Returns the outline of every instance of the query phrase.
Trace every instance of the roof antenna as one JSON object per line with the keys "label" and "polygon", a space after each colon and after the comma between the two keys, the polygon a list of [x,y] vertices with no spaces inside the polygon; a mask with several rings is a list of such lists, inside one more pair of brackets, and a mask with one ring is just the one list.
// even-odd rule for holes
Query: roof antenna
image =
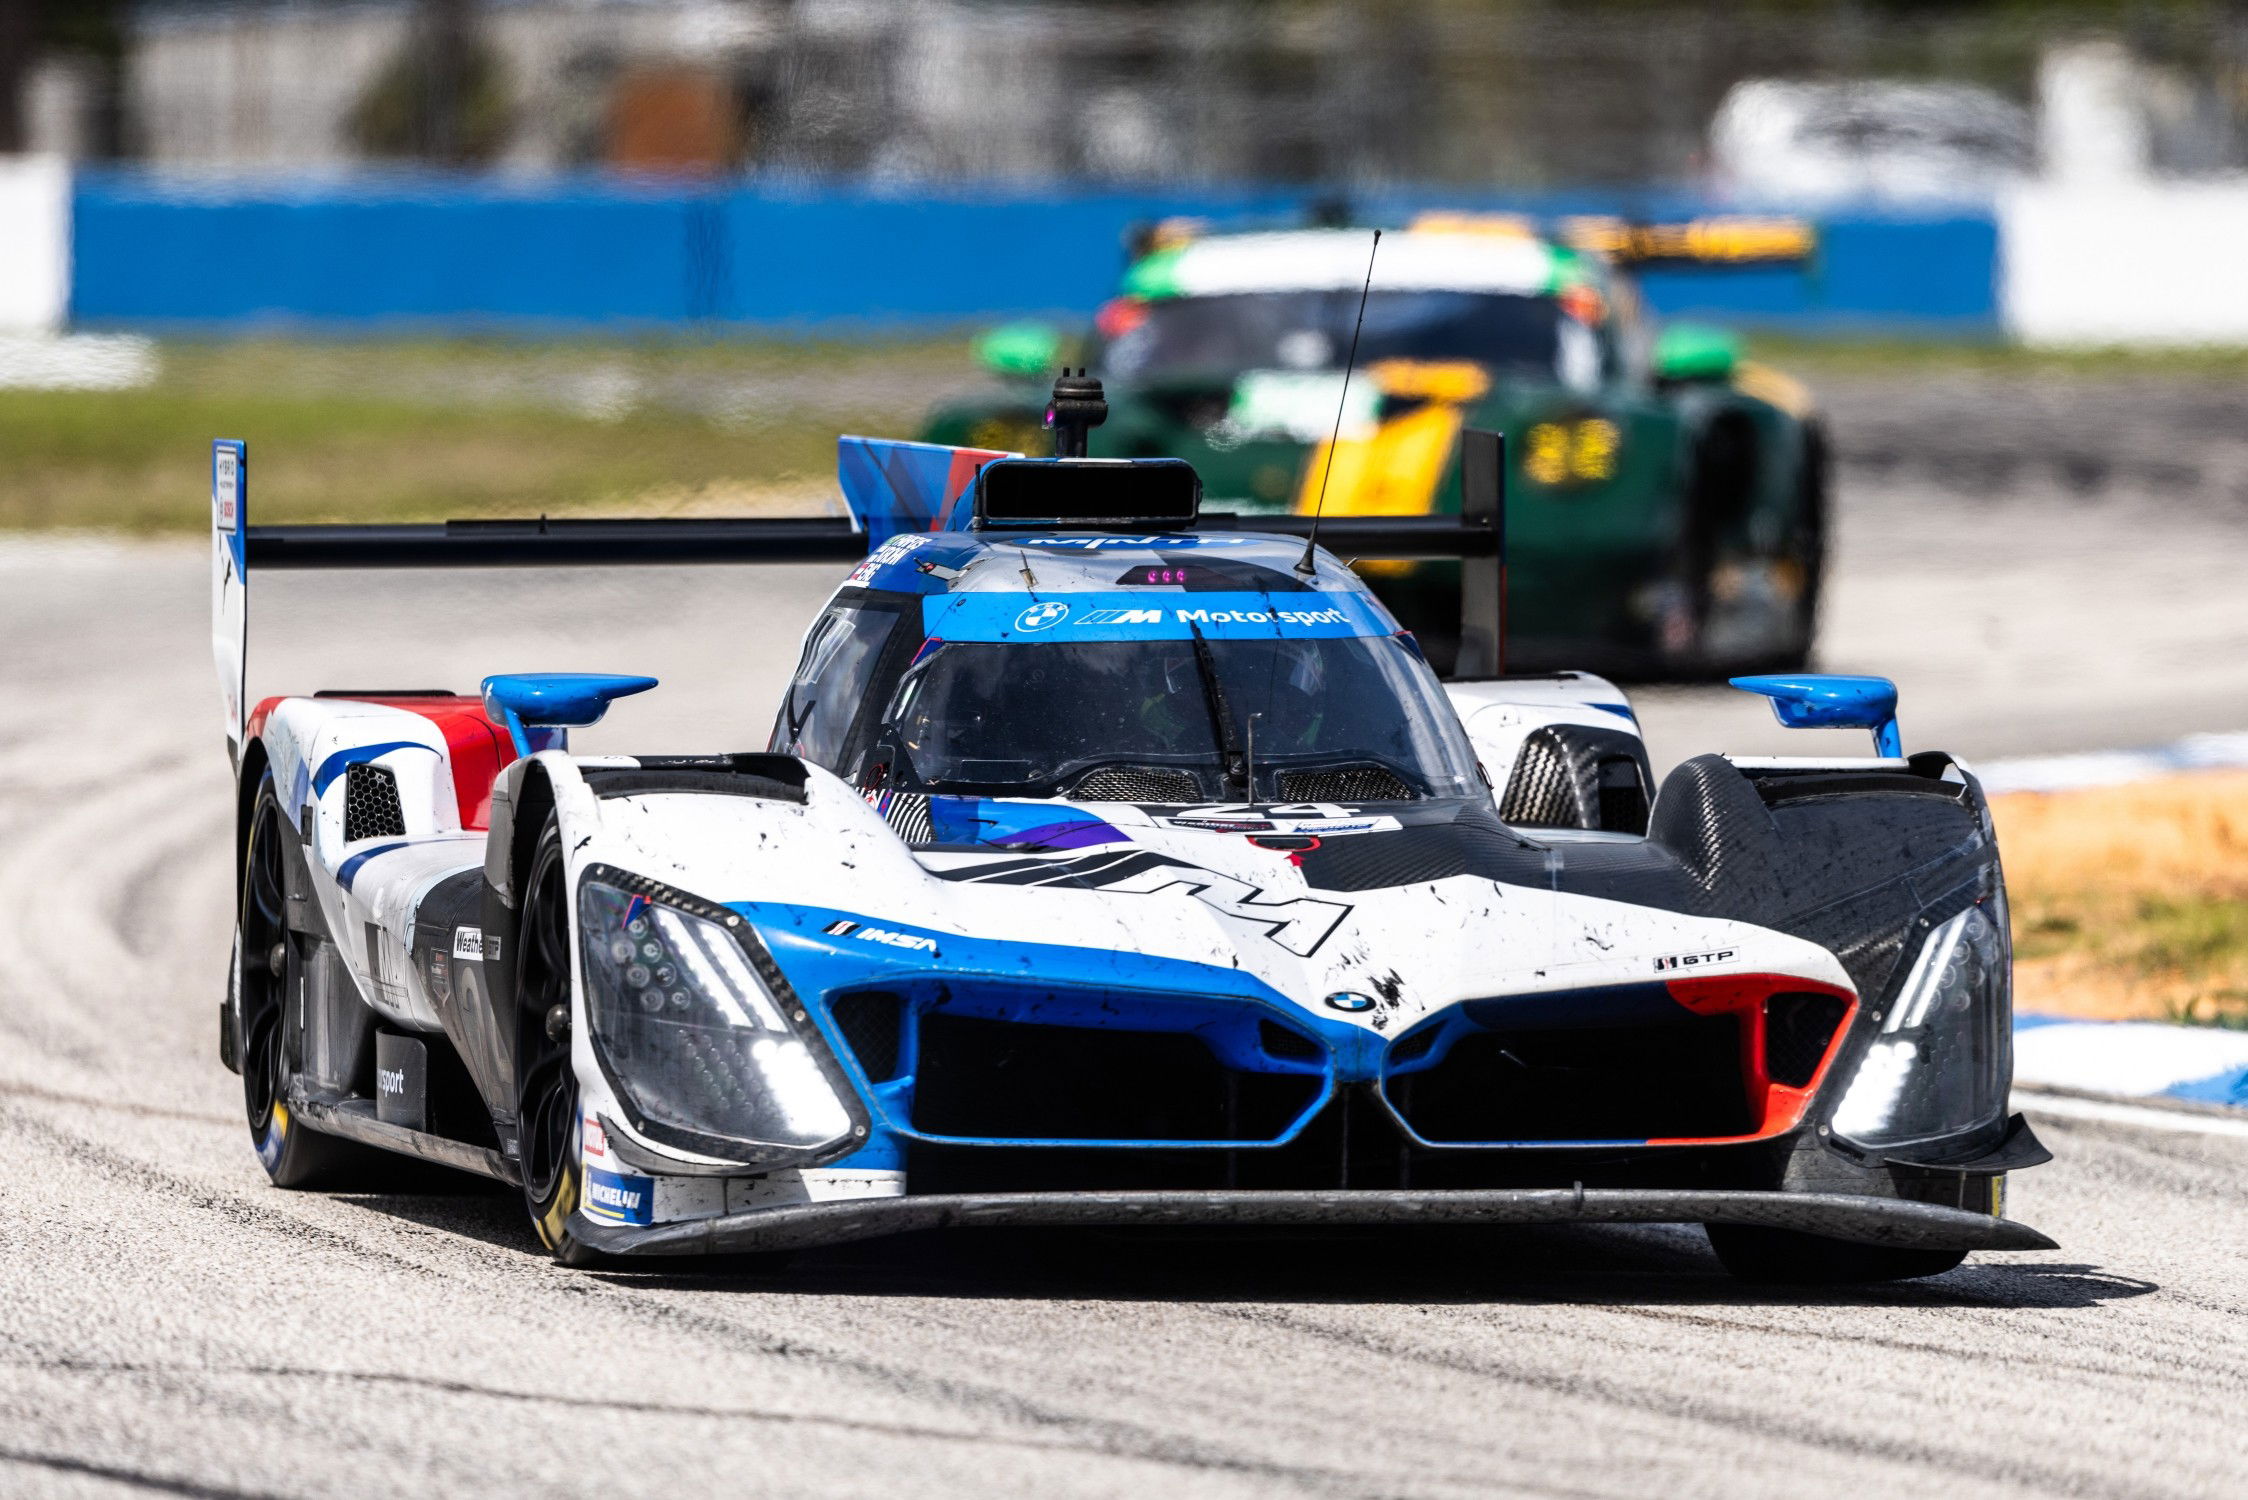
{"label": "roof antenna", "polygon": [[1349,353],[1346,362],[1342,390],[1333,432],[1328,446],[1318,495],[1304,553],[1293,570],[1309,579],[1317,572],[1314,556],[1317,545],[1317,534],[1341,423],[1347,407],[1347,392],[1361,332],[1381,231],[1377,228],[1373,233],[1373,240]]}

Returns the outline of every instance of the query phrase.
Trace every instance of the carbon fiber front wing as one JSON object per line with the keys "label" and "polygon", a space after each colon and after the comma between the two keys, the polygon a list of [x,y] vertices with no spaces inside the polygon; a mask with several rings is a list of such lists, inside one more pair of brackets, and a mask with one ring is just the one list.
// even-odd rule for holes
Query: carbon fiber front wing
{"label": "carbon fiber front wing", "polygon": [[593,1250],[612,1255],[651,1256],[764,1252],[818,1246],[930,1229],[991,1227],[1484,1225],[1578,1223],[1730,1223],[1796,1230],[1866,1244],[1939,1250],[2047,1250],[2059,1247],[2045,1235],[2018,1222],[1958,1208],[1869,1195],[1762,1191],[1579,1189],[1478,1190],[1045,1192],[884,1197],[782,1207],[646,1227],[607,1226],[575,1213],[568,1222],[571,1236]]}

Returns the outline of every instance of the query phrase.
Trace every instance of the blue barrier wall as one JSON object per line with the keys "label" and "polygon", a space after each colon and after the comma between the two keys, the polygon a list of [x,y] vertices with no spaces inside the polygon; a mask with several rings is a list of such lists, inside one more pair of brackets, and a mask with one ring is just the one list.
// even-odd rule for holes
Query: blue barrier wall
{"label": "blue barrier wall", "polygon": [[[1306,195],[1274,189],[1125,193],[881,193],[868,189],[642,186],[588,179],[523,185],[483,179],[397,178],[281,184],[186,182],[143,174],[86,173],[74,188],[72,319],[83,326],[402,325],[440,328],[732,323],[776,327],[955,325],[1024,313],[1084,313],[1112,291],[1121,266],[1120,238],[1131,223],[1181,213],[1224,222],[1294,215]],[[1807,268],[1649,272],[1642,285],[1656,310],[1808,330],[1871,324],[1996,329],[1996,228],[1987,216],[1915,218],[1845,215],[1821,220],[1821,255]],[[1432,206],[1673,216],[1712,211],[1693,199],[1579,195],[1505,200],[1430,194],[1386,195],[1363,206],[1379,222]]]}

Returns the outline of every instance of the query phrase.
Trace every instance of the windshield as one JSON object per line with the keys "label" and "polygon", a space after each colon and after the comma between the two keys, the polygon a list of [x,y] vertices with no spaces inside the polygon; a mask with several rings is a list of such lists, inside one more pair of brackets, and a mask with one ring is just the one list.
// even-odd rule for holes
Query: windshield
{"label": "windshield", "polygon": [[[1106,376],[1137,381],[1192,375],[1229,375],[1251,369],[1329,370],[1342,368],[1349,348],[1360,295],[1352,290],[1271,292],[1160,299],[1139,305],[1145,315],[1094,351],[1094,362]],[[1552,376],[1562,355],[1559,308],[1553,297],[1446,291],[1375,291],[1368,297],[1358,355],[1361,366],[1388,359],[1471,361],[1495,369],[1511,368]]]}
{"label": "windshield", "polygon": [[1161,803],[1225,801],[1352,802],[1467,795],[1479,786],[1471,750],[1432,673],[1409,643],[1393,637],[1080,642],[1045,644],[950,642],[936,649],[901,682],[888,718],[903,781],[931,791]]}

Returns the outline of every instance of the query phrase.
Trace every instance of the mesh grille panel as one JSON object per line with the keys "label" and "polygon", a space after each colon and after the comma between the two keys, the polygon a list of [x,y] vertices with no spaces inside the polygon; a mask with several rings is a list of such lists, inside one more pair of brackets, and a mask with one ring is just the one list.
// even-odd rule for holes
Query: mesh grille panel
{"label": "mesh grille panel", "polygon": [[1731,1014],[1646,1024],[1526,1028],[1467,1033],[1436,1065],[1391,1080],[1389,1096],[1420,1135],[1437,1142],[1645,1140],[1746,1135],[1756,1124],[1743,1086],[1738,1023]]}
{"label": "mesh grille panel", "polygon": [[1411,1061],[1427,1054],[1433,1047],[1440,1033],[1438,1028],[1430,1027],[1400,1039],[1391,1047],[1388,1060],[1393,1065]]}
{"label": "mesh grille panel", "polygon": [[1815,992],[1792,992],[1773,995],[1766,1001],[1766,1065],[1769,1076],[1779,1083],[1800,1088],[1810,1083],[1849,1004],[1839,996]]}
{"label": "mesh grille panel", "polygon": [[831,1008],[833,1018],[870,1083],[885,1082],[897,1076],[902,1032],[902,1001],[895,995],[879,992],[854,992],[837,997]]}
{"label": "mesh grille panel", "polygon": [[1324,1050],[1318,1042],[1295,1031],[1271,1021],[1260,1021],[1259,1026],[1261,1044],[1266,1054],[1273,1057],[1297,1060],[1316,1060],[1323,1055]]}
{"label": "mesh grille panel", "polygon": [[1293,802],[1342,802],[1409,800],[1415,795],[1411,787],[1393,772],[1381,766],[1366,765],[1318,770],[1282,771],[1279,780],[1282,800]]}
{"label": "mesh grille panel", "polygon": [[1235,1071],[1222,1064],[1204,1039],[1191,1033],[1138,1032],[992,1020],[931,1011],[919,1016],[912,1121],[915,1128],[936,1135],[1032,1140],[1210,1140],[1269,1141],[1278,1137],[1319,1095],[1324,1081],[1317,1074]]}
{"label": "mesh grille panel", "polygon": [[356,762],[347,768],[344,831],[346,842],[377,837],[402,837],[405,832],[403,814],[393,773],[387,768]]}
{"label": "mesh grille panel", "polygon": [[1199,784],[1191,772],[1179,769],[1151,767],[1107,767],[1091,772],[1076,783],[1070,795],[1081,800],[1138,803],[1185,804],[1201,801]]}

